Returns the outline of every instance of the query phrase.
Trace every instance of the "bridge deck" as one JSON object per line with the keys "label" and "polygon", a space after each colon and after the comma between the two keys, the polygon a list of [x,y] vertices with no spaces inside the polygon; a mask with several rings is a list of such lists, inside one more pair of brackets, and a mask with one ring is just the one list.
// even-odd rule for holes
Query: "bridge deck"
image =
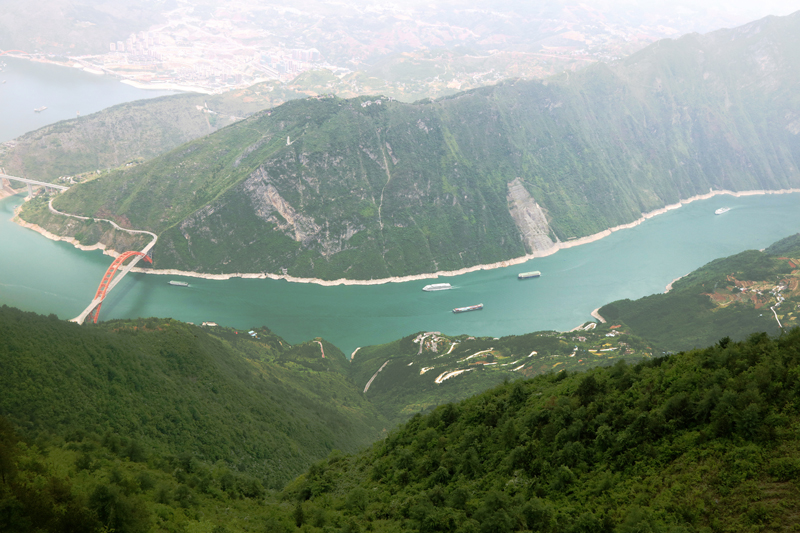
{"label": "bridge deck", "polygon": [[[142,256],[134,256],[129,264],[122,268],[109,285],[106,291],[106,294],[110,293],[113,288],[120,282],[125,275],[131,271],[142,258]],[[82,325],[86,318],[99,304],[103,302],[104,298],[97,298],[91,302],[87,308],[79,315],[71,320],[72,321]],[[155,244],[157,239],[156,237],[146,246],[140,251],[144,254],[147,255]]]}
{"label": "bridge deck", "polygon": [[0,179],[4,179],[16,181],[24,183],[52,188],[58,189],[63,191],[69,189],[69,187],[61,185],[39,181],[30,179],[13,176],[0,173]]}

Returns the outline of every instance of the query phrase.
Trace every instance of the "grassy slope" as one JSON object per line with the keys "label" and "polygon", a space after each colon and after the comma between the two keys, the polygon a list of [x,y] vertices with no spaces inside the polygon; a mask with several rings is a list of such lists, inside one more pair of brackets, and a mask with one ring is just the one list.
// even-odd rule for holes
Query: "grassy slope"
{"label": "grassy slope", "polygon": [[[295,101],[252,117],[145,164],[78,187],[58,199],[57,205],[70,212],[112,213],[161,234],[155,254],[159,266],[211,272],[284,271],[302,277],[369,278],[453,269],[523,255],[526,251],[507,208],[507,183],[520,176],[531,194],[546,210],[553,236],[566,240],[636,219],[640,213],[713,188],[768,189],[798,186],[796,170],[800,141],[792,126],[800,115],[800,102],[790,89],[795,81],[800,16],[766,19],[738,29],[660,42],[612,67],[599,65],[546,81],[515,81],[438,100],[406,104],[388,101],[363,107],[368,98]],[[273,208],[274,192],[291,208],[289,221]]]}

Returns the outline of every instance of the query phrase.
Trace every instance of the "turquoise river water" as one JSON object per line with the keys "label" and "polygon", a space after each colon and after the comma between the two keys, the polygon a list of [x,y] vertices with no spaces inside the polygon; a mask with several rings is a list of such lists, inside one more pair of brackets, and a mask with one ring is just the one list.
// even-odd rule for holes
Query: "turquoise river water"
{"label": "turquoise river water", "polygon": [[[613,233],[609,237],[519,265],[436,280],[453,284],[455,290],[427,293],[421,290],[430,280],[367,286],[323,286],[272,280],[236,279],[221,281],[146,274],[129,274],[108,297],[101,310],[101,319],[159,316],[197,323],[208,321],[239,328],[265,325],[294,344],[321,335],[349,354],[356,347],[390,341],[420,330],[497,336],[552,329],[564,331],[591,319],[590,311],[616,299],[640,297],[662,291],[669,282],[712,260],[748,249],[759,249],[800,230],[800,194],[741,197],[720,196],[690,204],[650,219],[638,226]],[[0,303],[67,319],[76,316],[90,301],[111,258],[98,251],[84,253],[65,243],[51,241],[10,221],[14,207],[24,199],[17,196],[0,201]],[[484,303],[484,310],[458,314],[451,313],[454,307]],[[517,281],[517,273],[540,269],[541,278]],[[170,286],[168,280],[188,281],[189,288]],[[724,205],[733,208],[727,213],[716,217],[714,210]]]}
{"label": "turquoise river water", "polygon": [[[751,248],[762,248],[783,237],[800,231],[800,194],[736,198],[721,196],[693,203],[654,218],[634,228],[616,232],[604,239],[515,266],[436,280],[453,283],[455,290],[425,294],[420,288],[434,280],[367,286],[322,286],[281,281],[236,279],[221,281],[130,273],[104,302],[100,319],[158,316],[193,322],[211,321],[238,328],[265,325],[294,344],[321,335],[349,354],[355,347],[390,341],[420,330],[438,330],[449,334],[508,335],[548,329],[567,330],[589,319],[591,310],[619,298],[636,298],[663,291],[666,284],[713,259]],[[112,258],[99,252],[82,252],[65,243],[54,242],[10,222],[14,206],[23,202],[22,196],[0,200],[0,303],[66,319],[76,316],[89,302]],[[2,57],[6,65],[0,73],[0,142],[58,120],[74,117],[77,111],[84,115],[121,102],[166,94],[136,89],[107,78],[72,69]],[[451,308],[483,303],[484,310],[453,315]],[[516,274],[530,270],[542,270],[542,278],[517,281]],[[733,208],[726,215],[714,216],[713,211],[724,204]],[[189,289],[167,285],[170,279],[188,281]],[[38,115],[32,108],[48,106]]]}

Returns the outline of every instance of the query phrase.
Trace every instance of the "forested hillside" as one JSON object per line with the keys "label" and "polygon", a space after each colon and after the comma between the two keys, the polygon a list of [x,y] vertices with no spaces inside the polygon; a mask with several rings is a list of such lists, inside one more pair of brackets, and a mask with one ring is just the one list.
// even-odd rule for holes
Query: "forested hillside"
{"label": "forested hillside", "polygon": [[727,336],[740,341],[751,332],[757,330],[777,334],[784,328],[789,329],[800,324],[800,233],[772,244],[763,251],[749,250],[730,257],[717,259],[677,281],[669,293],[648,296],[635,301],[623,300],[610,303],[599,309],[599,313],[608,320],[625,324],[635,333],[665,350],[685,350],[710,344],[715,339]]}
{"label": "forested hillside", "polygon": [[775,340],[756,333],[740,344],[723,338],[716,346],[631,365],[625,363],[581,373],[562,372],[502,385],[461,403],[443,406],[427,416],[418,416],[367,451],[350,457],[334,456],[315,465],[285,490],[281,517],[270,518],[270,531],[322,531],[340,526],[342,531],[593,532],[792,531],[800,508],[798,418],[800,395],[800,328]]}
{"label": "forested hillside", "polygon": [[[558,354],[576,334],[538,334],[500,339],[437,339],[444,346],[457,340],[466,354],[490,341],[501,346],[470,360],[483,365],[483,378],[467,383],[454,375],[440,391],[445,399],[475,392],[503,374],[486,367],[489,358],[500,365],[518,348],[538,347],[540,358],[524,358],[534,374],[545,370],[545,359],[557,361],[548,373],[500,384],[467,400],[440,406],[385,434],[381,412],[430,401],[437,391],[394,370],[388,380],[399,378],[410,388],[404,392],[383,382],[383,396],[360,392],[369,364],[389,354],[446,367],[449,363],[407,354],[412,338],[365,350],[363,368],[350,368],[359,390],[343,374],[348,370],[343,354],[322,339],[291,346],[265,328],[253,330],[254,336],[224,328],[212,331],[164,319],[146,319],[82,326],[0,307],[0,363],[0,531],[63,531],[136,533],[149,531],[278,532],[382,531],[507,532],[512,531],[591,532],[791,531],[800,505],[799,478],[800,328],[775,339],[759,332],[738,343],[724,337],[713,347],[639,362],[610,361],[597,349],[586,349],[596,358],[579,373],[561,368],[581,368],[579,358]],[[273,490],[309,464],[310,468],[278,493]],[[634,347],[635,338],[627,334],[609,341]],[[614,365],[591,369],[603,359]]]}
{"label": "forested hillside", "polygon": [[268,487],[279,487],[334,449],[353,451],[379,438],[387,424],[347,378],[346,357],[335,347],[321,340],[326,358],[315,341],[293,346],[261,327],[256,338],[230,329],[209,330],[167,319],[143,319],[82,326],[2,306],[0,312],[2,339],[0,346],[0,414],[14,424],[22,435],[30,438],[75,435],[123,435],[130,447],[166,455],[186,454],[212,464],[217,462],[248,473]]}
{"label": "forested hillside", "polygon": [[135,227],[159,233],[155,267],[219,273],[264,272],[304,277],[369,279],[455,269],[517,257],[637,219],[640,214],[713,189],[780,189],[799,185],[800,107],[796,95],[800,40],[800,14],[781,18],[771,17],[740,28],[661,41],[616,64],[599,64],[544,81],[509,82],[437,100],[404,104],[384,98],[298,100],[261,113],[148,162],[78,186],[56,199],[58,209],[79,214],[109,214]]}

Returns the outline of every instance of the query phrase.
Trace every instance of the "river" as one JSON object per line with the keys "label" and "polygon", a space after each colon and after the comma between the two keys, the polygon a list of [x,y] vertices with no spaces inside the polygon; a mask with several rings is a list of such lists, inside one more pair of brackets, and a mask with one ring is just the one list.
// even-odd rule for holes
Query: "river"
{"label": "river", "polygon": [[[0,142],[8,141],[27,132],[61,120],[75,118],[78,114],[87,115],[120,103],[141,99],[173,94],[173,91],[154,91],[138,89],[122,83],[118,79],[88,73],[79,69],[29,61],[3,55],[0,59]],[[33,110],[44,106],[48,109],[38,113]]]}
{"label": "river", "polygon": [[[783,237],[800,231],[800,194],[731,198],[724,195],[693,203],[597,241],[511,267],[438,279],[454,284],[454,290],[426,294],[420,289],[431,280],[370,286],[322,286],[281,281],[236,279],[221,281],[130,273],[103,304],[101,319],[158,316],[193,322],[211,321],[241,329],[265,325],[294,344],[321,335],[349,354],[358,346],[390,341],[420,330],[437,330],[449,334],[504,335],[551,329],[566,330],[590,319],[591,310],[619,298],[636,298],[662,291],[668,282],[716,258],[751,248],[762,248]],[[14,205],[22,203],[22,196],[0,201],[0,303],[66,319],[76,316],[89,303],[112,258],[99,252],[82,252],[65,243],[54,242],[10,222]],[[0,74],[0,142],[55,121],[93,112],[117,103],[168,93],[138,90],[111,79],[78,70],[3,57],[6,66]],[[481,303],[486,307],[480,311],[453,315],[452,308]],[[542,277],[518,282],[517,273],[540,269]],[[188,281],[189,288],[169,286],[169,279]],[[712,211],[726,204],[733,210],[717,217]],[[48,106],[38,115],[32,108]]]}
{"label": "river", "polygon": [[[208,321],[243,329],[265,325],[292,343],[322,336],[349,354],[357,347],[390,341],[421,330],[458,334],[501,336],[543,330],[567,330],[589,319],[591,310],[621,298],[637,298],[662,291],[669,282],[714,259],[748,249],[761,249],[781,238],[800,231],[800,193],[741,197],[719,196],[692,203],[653,218],[633,228],[618,231],[601,240],[565,250],[515,266],[436,280],[453,284],[454,290],[430,293],[421,290],[430,280],[367,286],[323,286],[274,280],[236,279],[222,281],[130,273],[109,296],[101,309],[101,319],[159,316],[197,323]],[[65,243],[52,241],[10,222],[14,206],[22,201],[21,195],[0,201],[0,303],[67,319],[76,316],[90,301],[111,258],[98,251],[84,253]],[[484,303],[484,310],[458,314],[451,313],[454,307]],[[516,280],[517,273],[540,269],[542,277],[522,281]],[[189,282],[188,289],[168,285],[169,279]],[[723,215],[714,216],[714,210],[725,205],[732,209]]]}

